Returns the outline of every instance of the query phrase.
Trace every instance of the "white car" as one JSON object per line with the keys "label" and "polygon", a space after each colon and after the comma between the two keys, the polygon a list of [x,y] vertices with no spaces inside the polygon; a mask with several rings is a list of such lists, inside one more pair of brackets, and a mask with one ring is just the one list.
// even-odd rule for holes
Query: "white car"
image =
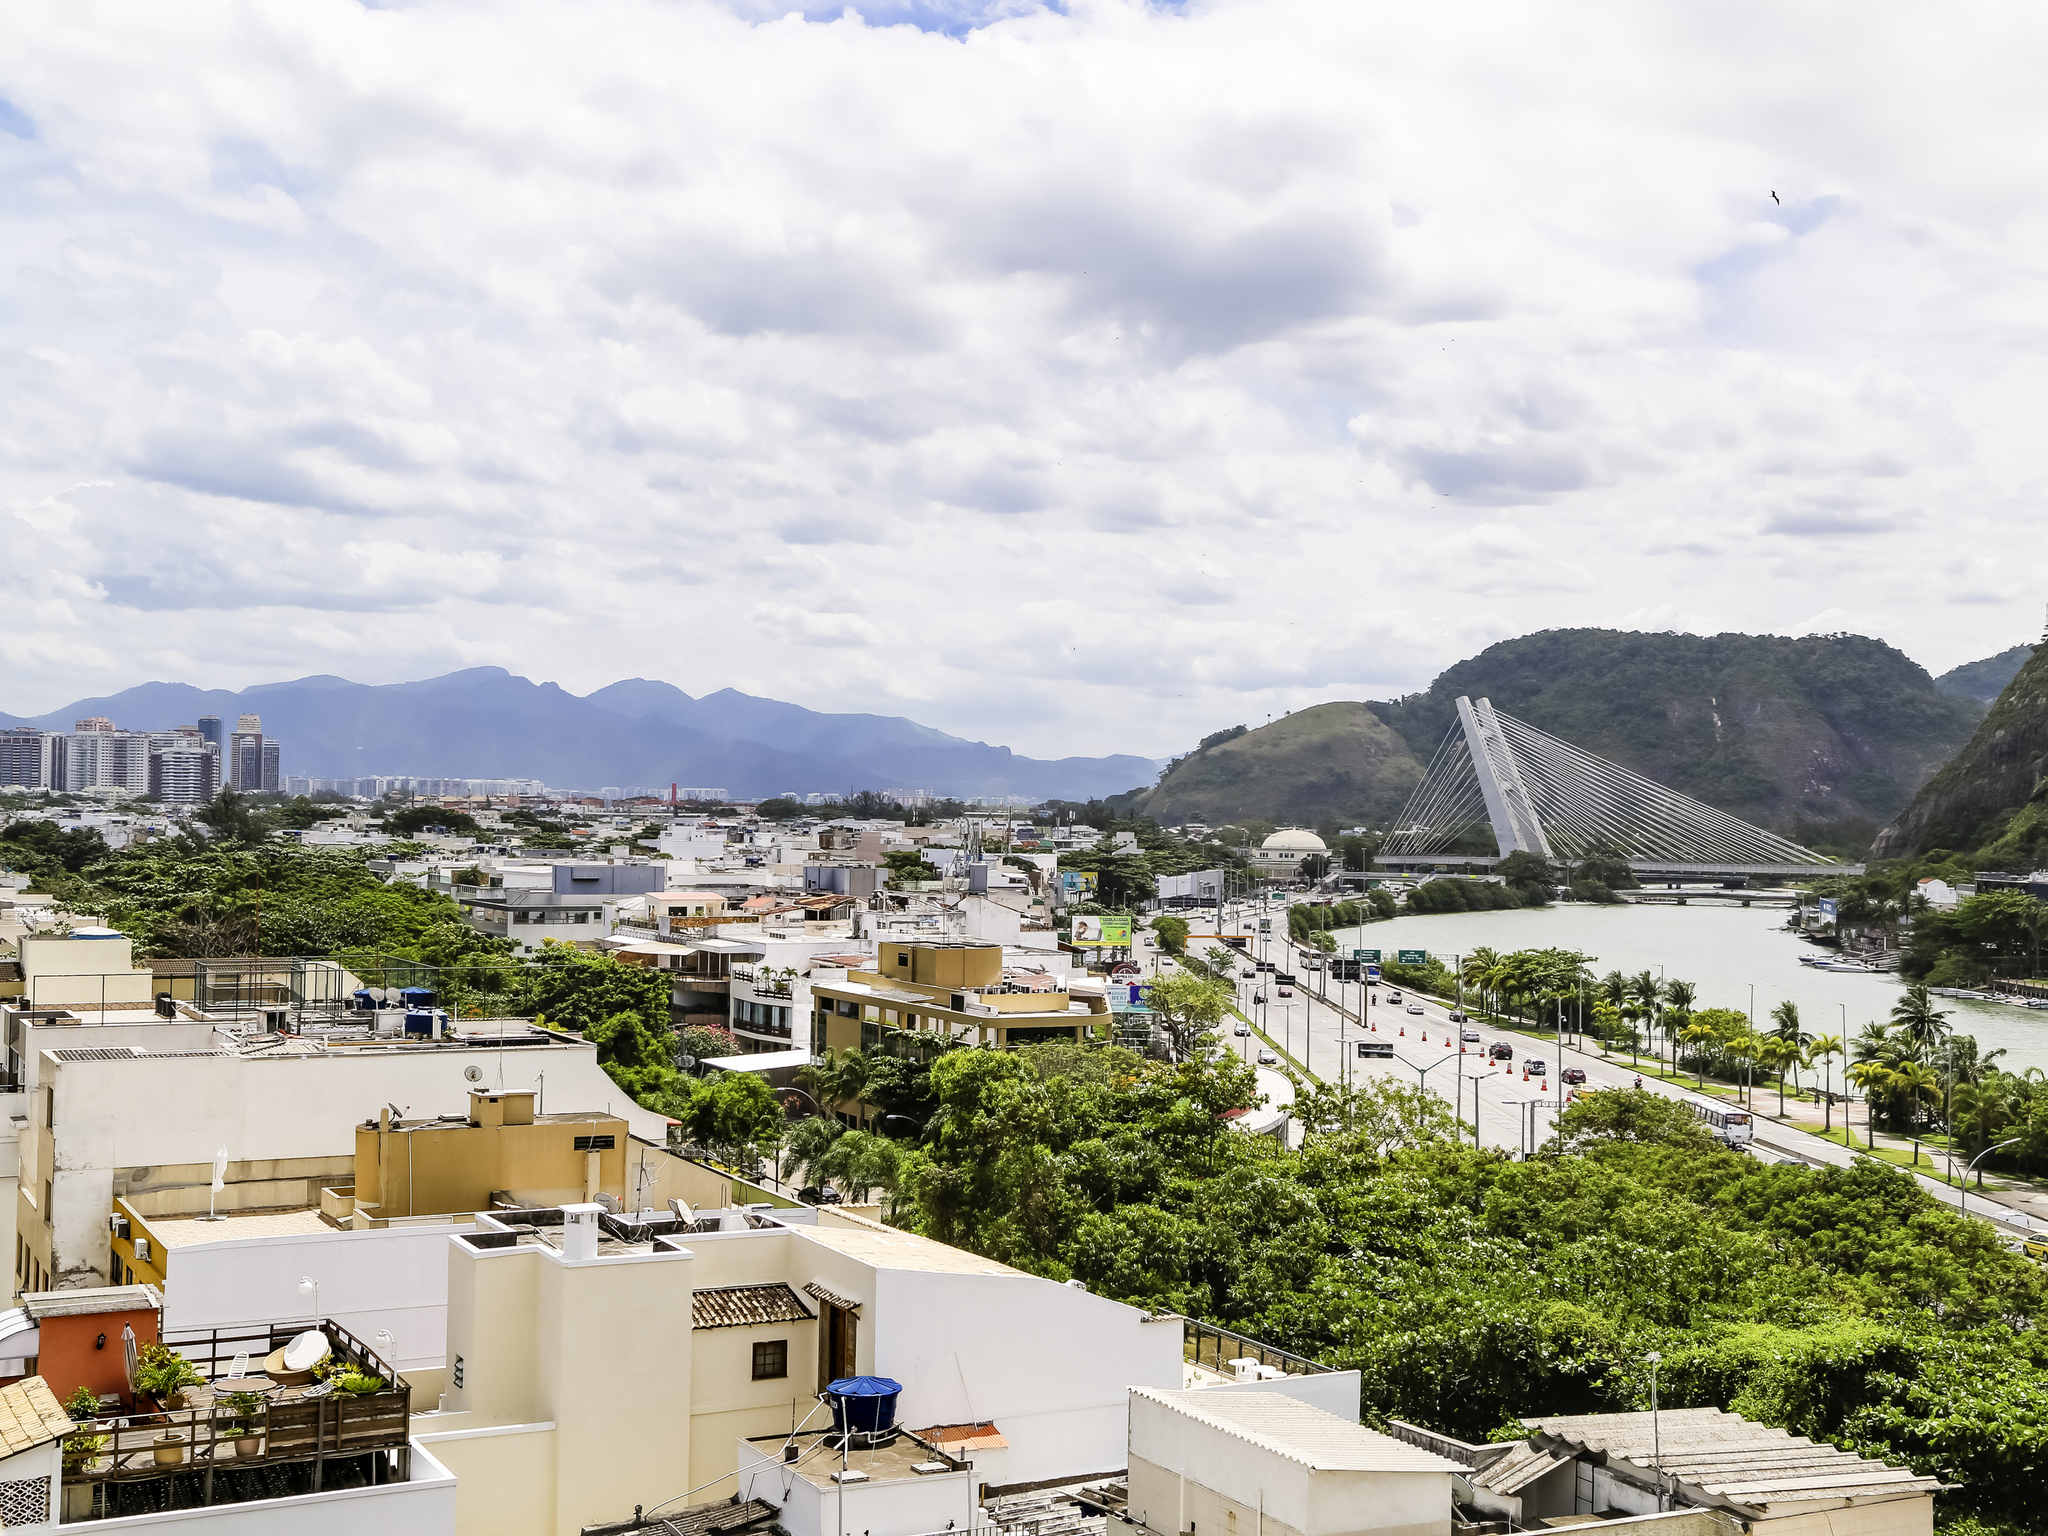
{"label": "white car", "polygon": [[1269,1066],[1277,1065],[1277,1057],[1270,1049],[1260,1049],[1257,1059],[1260,1065]]}
{"label": "white car", "polygon": [[1241,1023],[1234,1026],[1232,1031],[1233,1036],[1241,1038],[1248,1037],[1251,1032],[1248,1025]]}
{"label": "white car", "polygon": [[1421,1015],[1425,1012],[1421,1004],[1412,1002],[1406,1005],[1406,1013],[1413,1015]]}

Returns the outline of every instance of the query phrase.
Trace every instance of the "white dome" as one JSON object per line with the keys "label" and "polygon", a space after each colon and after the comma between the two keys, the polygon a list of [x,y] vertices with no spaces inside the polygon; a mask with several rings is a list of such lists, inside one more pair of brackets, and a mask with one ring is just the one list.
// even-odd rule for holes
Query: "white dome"
{"label": "white dome", "polygon": [[1270,852],[1284,852],[1306,854],[1327,852],[1327,846],[1321,837],[1311,831],[1296,828],[1279,830],[1267,837],[1262,844],[1262,850]]}

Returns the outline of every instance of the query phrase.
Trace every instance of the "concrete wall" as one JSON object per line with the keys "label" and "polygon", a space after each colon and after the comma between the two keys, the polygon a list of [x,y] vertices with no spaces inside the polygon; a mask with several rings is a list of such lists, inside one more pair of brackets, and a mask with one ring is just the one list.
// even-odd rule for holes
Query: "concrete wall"
{"label": "concrete wall", "polygon": [[[974,1490],[968,1472],[958,1472],[819,1488],[803,1476],[789,1474],[780,1463],[777,1446],[740,1445],[738,1489],[741,1498],[762,1498],[782,1510],[778,1524],[792,1536],[837,1536],[859,1532],[863,1536],[911,1536],[947,1530],[949,1524],[964,1532],[972,1525]],[[829,1453],[819,1452],[805,1467],[814,1466]]]}
{"label": "concrete wall", "polygon": [[899,1379],[905,1386],[898,1414],[908,1428],[992,1419],[1009,1442],[1008,1451],[974,1453],[977,1479],[999,1484],[1114,1471],[1125,1464],[1129,1386],[1178,1388],[1182,1377],[1182,1341],[1179,1321],[1150,1321],[1136,1308],[1036,1277],[885,1270],[877,1273],[874,1325],[863,1329],[864,1350],[872,1333],[873,1366],[863,1354],[862,1367]]}
{"label": "concrete wall", "polygon": [[1129,1474],[1130,1512],[1156,1532],[1195,1532],[1195,1536],[1252,1536],[1261,1529],[1279,1536],[1450,1536],[1452,1509],[1450,1472],[1372,1472],[1317,1470],[1255,1444],[1239,1435],[1202,1423],[1168,1405],[1133,1396],[1130,1405]]}
{"label": "concrete wall", "polygon": [[460,1484],[451,1528],[456,1536],[545,1536],[556,1529],[555,1427],[551,1422],[451,1429],[443,1432],[415,1433],[415,1444],[427,1447],[458,1478]]}
{"label": "concrete wall", "polygon": [[[819,1323],[812,1321],[694,1330],[692,1346],[689,1487],[699,1490],[688,1502],[707,1502],[733,1493],[734,1443],[748,1437],[791,1432],[815,1406]],[[787,1376],[756,1382],[752,1376],[753,1344],[778,1339],[787,1344]]]}
{"label": "concrete wall", "polygon": [[1793,1510],[1770,1519],[1755,1521],[1750,1529],[1758,1536],[1932,1536],[1934,1511],[1932,1495],[1923,1493],[1897,1499],[1854,1506],[1818,1506],[1806,1511]]}
{"label": "concrete wall", "polygon": [[437,1380],[446,1358],[447,1244],[457,1226],[439,1225],[240,1239],[176,1247],[165,1272],[164,1312],[167,1329],[225,1328],[304,1318],[311,1304],[297,1293],[302,1275],[317,1281],[319,1309],[375,1349],[380,1329],[392,1333],[391,1362],[410,1378],[424,1371]]}
{"label": "concrete wall", "polygon": [[93,1521],[93,1532],[163,1532],[172,1536],[268,1536],[287,1530],[294,1536],[357,1536],[372,1530],[379,1536],[445,1536],[456,1528],[457,1492],[455,1475],[415,1441],[409,1481],[369,1487]]}

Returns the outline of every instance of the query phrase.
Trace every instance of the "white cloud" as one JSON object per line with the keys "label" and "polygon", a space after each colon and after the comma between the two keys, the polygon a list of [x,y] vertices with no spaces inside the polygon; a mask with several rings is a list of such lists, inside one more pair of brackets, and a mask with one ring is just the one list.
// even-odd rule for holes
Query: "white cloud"
{"label": "white cloud", "polygon": [[78,6],[22,0],[0,32],[0,386],[0,557],[16,575],[2,709],[25,713],[154,675],[227,685],[324,670],[379,681],[488,661],[583,689],[631,673],[919,719],[1040,753],[1177,750],[1207,730],[1330,697],[1393,693],[1503,635],[1568,622],[1794,630],[1845,615],[1940,667],[2033,633],[2037,418],[2048,371],[2035,104],[2048,20],[2004,16],[1992,45],[1931,50],[1908,16],[1873,11],[1844,35],[1834,8],[1510,5],[1396,12],[1337,1],[893,0],[854,11],[782,0],[430,0],[386,10],[340,0]]}

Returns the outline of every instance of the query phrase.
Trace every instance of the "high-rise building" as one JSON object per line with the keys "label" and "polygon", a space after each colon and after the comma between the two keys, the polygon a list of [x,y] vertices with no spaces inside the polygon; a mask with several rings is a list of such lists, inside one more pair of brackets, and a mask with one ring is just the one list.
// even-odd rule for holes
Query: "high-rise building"
{"label": "high-rise building", "polygon": [[266,792],[277,792],[279,788],[280,743],[274,739],[262,740],[260,762],[260,788]]}
{"label": "high-rise building", "polygon": [[116,730],[114,723],[106,717],[87,717],[74,722],[74,732],[112,732]]}
{"label": "high-rise building", "polygon": [[227,745],[221,716],[211,714],[199,716],[196,729],[203,740],[211,744],[218,754],[225,756]]}
{"label": "high-rise building", "polygon": [[239,791],[250,792],[262,789],[262,728],[260,715],[246,712],[240,716],[230,739],[229,756],[226,768],[228,786]]}
{"label": "high-rise building", "polygon": [[55,733],[29,728],[0,730],[0,785],[34,788],[62,788],[63,765],[61,756],[52,745],[64,739]]}
{"label": "high-rise building", "polygon": [[201,804],[212,799],[219,786],[220,761],[218,749],[195,734],[183,742],[153,751],[149,761],[149,793],[166,804]]}

